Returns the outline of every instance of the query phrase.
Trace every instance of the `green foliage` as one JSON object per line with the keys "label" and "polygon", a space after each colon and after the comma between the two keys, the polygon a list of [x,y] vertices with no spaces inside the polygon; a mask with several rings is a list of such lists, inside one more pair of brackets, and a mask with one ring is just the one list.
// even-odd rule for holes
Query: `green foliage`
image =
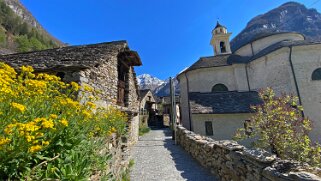
{"label": "green foliage", "polygon": [[18,36],[16,39],[16,41],[18,45],[18,51],[21,52],[26,52],[31,50],[31,44],[27,36],[25,35],[21,36]]}
{"label": "green foliage", "polygon": [[0,29],[0,46],[1,46],[5,47],[6,45],[6,35],[5,31],[1,28]]}
{"label": "green foliage", "polygon": [[122,176],[122,181],[130,181],[130,172],[135,163],[133,159],[132,158],[129,162],[128,167],[125,171]]}
{"label": "green foliage", "polygon": [[302,118],[302,113],[303,109],[301,105],[298,104],[298,98],[295,96],[282,94],[284,95],[277,97],[272,89],[268,88],[267,90],[260,92],[260,98],[265,102],[261,105],[252,108],[257,112],[246,125],[246,128],[239,129],[236,133],[235,139],[239,139],[254,138],[253,146],[265,149],[271,149],[271,152],[283,159],[293,159],[299,161],[306,162],[312,165],[320,165],[321,161],[321,147],[317,144],[313,145],[308,135],[308,134],[311,129],[311,121],[306,118]]}
{"label": "green foliage", "polygon": [[150,128],[148,127],[142,126],[144,127],[139,127],[139,136],[141,136],[149,132],[150,130]]}
{"label": "green foliage", "polygon": [[[38,30],[33,27],[32,27],[25,22],[10,9],[3,1],[4,0],[0,0],[0,23],[9,34],[11,34],[15,37],[15,41],[17,45],[17,51],[22,52],[37,50],[41,50],[51,48],[57,47],[58,45],[49,37],[39,30]],[[0,46],[6,48],[7,48],[6,36],[7,36],[4,31],[4,33],[0,32]],[[1,43],[4,42],[5,40],[5,43]]]}

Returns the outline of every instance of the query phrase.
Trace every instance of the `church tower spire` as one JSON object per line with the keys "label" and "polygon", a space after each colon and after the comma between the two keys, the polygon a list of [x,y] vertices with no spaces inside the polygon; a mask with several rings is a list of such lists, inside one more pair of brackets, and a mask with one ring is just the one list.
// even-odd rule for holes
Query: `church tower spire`
{"label": "church tower spire", "polygon": [[228,54],[232,53],[231,52],[230,43],[229,38],[232,33],[228,33],[226,27],[222,25],[217,21],[217,24],[215,28],[213,29],[212,34],[212,38],[210,43],[213,47],[215,55]]}

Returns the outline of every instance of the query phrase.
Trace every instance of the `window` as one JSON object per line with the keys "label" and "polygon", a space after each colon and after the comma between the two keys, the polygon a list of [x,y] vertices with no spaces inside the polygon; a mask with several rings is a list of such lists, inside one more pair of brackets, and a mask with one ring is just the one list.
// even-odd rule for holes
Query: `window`
{"label": "window", "polygon": [[224,92],[228,91],[228,88],[223,84],[217,84],[213,86],[212,91],[213,92]]}
{"label": "window", "polygon": [[213,136],[213,129],[212,122],[210,121],[206,121],[205,124],[206,136]]}
{"label": "window", "polygon": [[221,41],[223,42],[220,42],[220,47],[221,53],[226,53],[226,47],[225,42]]}
{"label": "window", "polygon": [[312,80],[321,80],[321,68],[319,68],[315,70],[314,71],[312,74]]}

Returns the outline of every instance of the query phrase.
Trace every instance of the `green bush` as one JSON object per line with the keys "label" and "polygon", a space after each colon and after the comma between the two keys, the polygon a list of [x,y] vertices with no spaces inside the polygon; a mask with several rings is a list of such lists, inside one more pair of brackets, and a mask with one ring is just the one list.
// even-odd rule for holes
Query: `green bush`
{"label": "green bush", "polygon": [[292,159],[303,162],[306,162],[314,166],[320,166],[321,160],[321,148],[319,144],[312,144],[308,134],[312,129],[310,120],[302,117],[303,107],[298,104],[298,97],[284,94],[278,97],[271,88],[269,88],[259,93],[260,97],[263,101],[263,105],[254,106],[253,109],[256,113],[252,116],[251,120],[246,123],[246,127],[238,130],[235,137],[237,139],[241,139],[254,138],[253,145],[256,147],[270,150],[279,157],[283,159]]}
{"label": "green bush", "polygon": [[141,136],[149,132],[150,130],[150,128],[148,127],[140,127],[139,130],[139,136]]}

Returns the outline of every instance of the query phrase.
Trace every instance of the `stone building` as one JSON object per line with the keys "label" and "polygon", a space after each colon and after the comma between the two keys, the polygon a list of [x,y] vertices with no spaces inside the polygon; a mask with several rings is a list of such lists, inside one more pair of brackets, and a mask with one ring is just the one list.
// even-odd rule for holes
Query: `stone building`
{"label": "stone building", "polygon": [[36,72],[43,72],[59,76],[63,81],[68,82],[74,81],[80,84],[86,84],[92,87],[96,90],[100,91],[100,95],[101,101],[96,103],[100,106],[105,106],[112,105],[127,113],[130,118],[130,130],[132,141],[135,142],[138,138],[139,108],[139,93],[134,66],[138,66],[142,65],[139,55],[134,51],[130,50],[126,41],[115,41],[105,43],[77,46],[73,46],[23,53],[1,55],[0,60],[16,68],[17,68],[23,65],[29,65],[33,67]]}
{"label": "stone building", "polygon": [[230,34],[225,27],[218,23],[212,32],[211,44],[215,52],[215,56],[202,57],[186,70],[179,74],[178,78],[180,83],[181,93],[181,105],[182,125],[187,128],[203,135],[207,135],[217,139],[231,139],[236,129],[244,126],[245,121],[249,119],[251,115],[250,105],[260,104],[257,91],[264,88],[271,87],[279,95],[283,92],[296,95],[304,108],[304,115],[313,121],[313,129],[310,136],[315,141],[321,141],[321,42],[312,42],[306,41],[304,35],[293,32],[289,32],[262,34],[243,44],[239,45],[230,46],[229,39]]}
{"label": "stone building", "polygon": [[146,89],[144,90],[140,90],[140,110],[141,114],[149,113],[152,112],[156,112],[157,108],[156,99],[154,95],[150,89]]}

